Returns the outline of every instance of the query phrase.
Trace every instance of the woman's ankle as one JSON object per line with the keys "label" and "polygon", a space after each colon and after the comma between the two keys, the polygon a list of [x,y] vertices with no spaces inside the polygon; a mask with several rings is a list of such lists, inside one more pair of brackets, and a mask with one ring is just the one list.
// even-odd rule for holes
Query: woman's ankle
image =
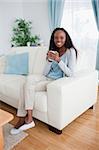
{"label": "woman's ankle", "polygon": [[32,117],[28,117],[28,115],[25,119],[25,123],[30,123],[34,120],[33,119]]}

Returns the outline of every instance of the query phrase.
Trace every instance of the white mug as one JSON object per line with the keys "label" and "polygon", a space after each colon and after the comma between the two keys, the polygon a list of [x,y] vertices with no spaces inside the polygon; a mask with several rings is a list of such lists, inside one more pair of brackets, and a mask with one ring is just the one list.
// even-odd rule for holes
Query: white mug
{"label": "white mug", "polygon": [[[51,53],[55,54],[57,52],[55,51],[50,50]],[[49,58],[47,59],[52,62],[53,61],[55,61],[53,59]]]}

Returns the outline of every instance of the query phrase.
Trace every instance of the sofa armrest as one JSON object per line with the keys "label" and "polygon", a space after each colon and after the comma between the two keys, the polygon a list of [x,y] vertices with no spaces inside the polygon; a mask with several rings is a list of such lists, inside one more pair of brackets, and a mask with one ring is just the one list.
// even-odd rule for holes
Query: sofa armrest
{"label": "sofa armrest", "polygon": [[48,104],[48,124],[60,130],[62,129],[85,111],[94,104],[96,103],[98,87],[98,72],[96,71],[83,71],[81,72],[80,72],[73,77],[66,77],[56,80],[52,82],[47,85]]}

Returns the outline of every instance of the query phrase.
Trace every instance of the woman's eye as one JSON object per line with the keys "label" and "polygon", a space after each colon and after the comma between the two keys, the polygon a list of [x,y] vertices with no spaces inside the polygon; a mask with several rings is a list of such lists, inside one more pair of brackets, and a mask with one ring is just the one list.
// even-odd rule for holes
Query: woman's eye
{"label": "woman's eye", "polygon": [[65,38],[63,37],[55,37],[55,40],[63,40]]}
{"label": "woman's eye", "polygon": [[61,37],[62,41],[64,38],[65,37]]}
{"label": "woman's eye", "polygon": [[55,37],[55,40],[58,40],[58,37]]}

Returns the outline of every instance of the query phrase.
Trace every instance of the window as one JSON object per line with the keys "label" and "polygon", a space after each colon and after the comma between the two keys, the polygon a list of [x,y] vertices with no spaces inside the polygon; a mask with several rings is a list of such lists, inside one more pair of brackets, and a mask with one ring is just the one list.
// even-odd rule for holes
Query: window
{"label": "window", "polygon": [[98,36],[98,32],[95,20],[92,6],[91,1],[92,0],[65,0],[65,4],[64,8],[62,21],[61,26],[65,28],[67,30],[71,37],[76,48],[77,47],[79,49],[86,49],[96,50]]}

